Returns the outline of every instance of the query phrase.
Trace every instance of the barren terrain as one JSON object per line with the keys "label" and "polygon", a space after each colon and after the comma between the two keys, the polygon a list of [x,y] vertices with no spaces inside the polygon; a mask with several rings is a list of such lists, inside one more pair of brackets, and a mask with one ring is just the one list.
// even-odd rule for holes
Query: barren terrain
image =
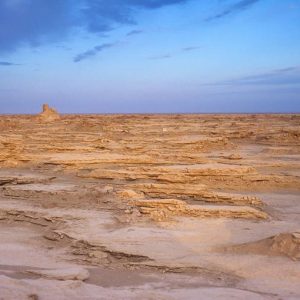
{"label": "barren terrain", "polygon": [[52,110],[38,116],[24,115],[0,116],[0,299],[245,299],[300,299],[300,115],[58,115]]}

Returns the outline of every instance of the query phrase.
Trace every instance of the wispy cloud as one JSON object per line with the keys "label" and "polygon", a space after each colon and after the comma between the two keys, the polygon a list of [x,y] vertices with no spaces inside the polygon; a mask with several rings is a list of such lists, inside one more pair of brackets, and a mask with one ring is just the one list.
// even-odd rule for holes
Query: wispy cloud
{"label": "wispy cloud", "polygon": [[128,36],[130,36],[142,34],[144,31],[142,30],[133,30],[129,32],[128,32],[126,36],[130,37]]}
{"label": "wispy cloud", "polygon": [[148,59],[153,60],[159,60],[168,59],[172,57],[172,55],[170,54],[164,54],[160,55],[152,56],[148,57]]}
{"label": "wispy cloud", "polygon": [[67,51],[71,51],[72,49],[73,48],[63,45],[57,45],[56,48],[61,49]]}
{"label": "wispy cloud", "polygon": [[296,85],[300,86],[300,66],[296,66],[287,68],[279,69],[264,73],[248,76],[238,78],[215,83],[211,85]]}
{"label": "wispy cloud", "polygon": [[21,64],[18,64],[10,62],[4,61],[0,61],[0,66],[17,66]]}
{"label": "wispy cloud", "polygon": [[220,12],[206,19],[208,22],[216,20],[221,19],[229,15],[240,12],[249,8],[253,5],[257,3],[262,0],[239,0],[239,1],[227,7],[227,8]]}
{"label": "wispy cloud", "polygon": [[158,55],[155,55],[148,57],[148,59],[153,60],[155,60],[168,59],[173,57],[185,53],[183,52],[188,52],[195,51],[201,49],[201,47],[197,46],[186,46],[188,47],[184,47],[176,51],[169,53],[162,54]]}
{"label": "wispy cloud", "polygon": [[182,51],[185,52],[193,51],[201,49],[201,47],[197,46],[188,46],[190,47],[186,47],[182,48]]}
{"label": "wispy cloud", "polygon": [[107,44],[98,45],[91,49],[79,54],[75,57],[74,57],[73,61],[76,63],[77,63],[88,58],[92,57],[96,55],[100,52],[106,49],[108,49],[116,46],[118,44],[116,43],[105,43]]}

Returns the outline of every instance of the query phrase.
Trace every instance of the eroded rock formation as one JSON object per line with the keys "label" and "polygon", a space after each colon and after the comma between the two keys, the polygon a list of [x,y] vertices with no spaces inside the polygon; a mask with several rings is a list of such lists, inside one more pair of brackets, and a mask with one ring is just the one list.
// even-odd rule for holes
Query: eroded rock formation
{"label": "eroded rock formation", "polygon": [[49,105],[47,104],[43,104],[42,111],[38,116],[38,119],[45,122],[50,122],[55,121],[60,119],[60,116],[57,111],[53,108],[49,107]]}
{"label": "eroded rock formation", "polygon": [[[296,299],[300,297],[299,242],[300,141],[299,137],[300,117],[288,115],[115,115],[59,115],[47,106],[40,116],[0,116],[0,258],[0,296],[31,299],[87,298],[97,286],[100,297],[109,298],[121,286],[125,286],[119,297],[137,298],[160,298],[162,290],[176,290],[170,299],[176,298],[179,288],[183,286],[181,299],[189,298],[187,291],[192,286],[201,287],[194,295],[197,300],[203,293],[203,285],[214,291],[211,295],[231,295],[233,299],[244,290],[251,291],[248,299]],[[108,286],[106,295],[102,286]],[[50,287],[57,287],[55,292]]]}
{"label": "eroded rock formation", "polygon": [[219,217],[230,218],[260,219],[267,219],[268,215],[260,210],[245,206],[227,206],[221,205],[217,206],[211,205],[189,205],[184,201],[173,199],[153,199],[149,200],[136,200],[131,202],[132,205],[138,207],[142,214],[149,214],[153,220],[162,221],[168,220],[170,216],[202,217],[221,218]]}

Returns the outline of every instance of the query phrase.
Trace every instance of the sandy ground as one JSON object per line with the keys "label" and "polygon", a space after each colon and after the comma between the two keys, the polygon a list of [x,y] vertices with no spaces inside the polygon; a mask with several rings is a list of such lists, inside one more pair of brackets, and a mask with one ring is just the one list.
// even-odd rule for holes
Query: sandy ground
{"label": "sandy ground", "polygon": [[0,299],[300,299],[300,115],[107,115],[19,116],[0,116]]}

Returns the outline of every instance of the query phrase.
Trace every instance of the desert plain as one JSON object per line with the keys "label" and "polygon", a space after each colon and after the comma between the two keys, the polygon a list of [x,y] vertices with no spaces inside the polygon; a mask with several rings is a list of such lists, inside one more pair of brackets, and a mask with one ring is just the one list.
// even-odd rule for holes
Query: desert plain
{"label": "desert plain", "polygon": [[300,115],[270,115],[266,114],[224,115],[219,114],[155,115],[60,115],[46,105],[41,115],[0,115],[0,299],[223,299],[300,299]]}

